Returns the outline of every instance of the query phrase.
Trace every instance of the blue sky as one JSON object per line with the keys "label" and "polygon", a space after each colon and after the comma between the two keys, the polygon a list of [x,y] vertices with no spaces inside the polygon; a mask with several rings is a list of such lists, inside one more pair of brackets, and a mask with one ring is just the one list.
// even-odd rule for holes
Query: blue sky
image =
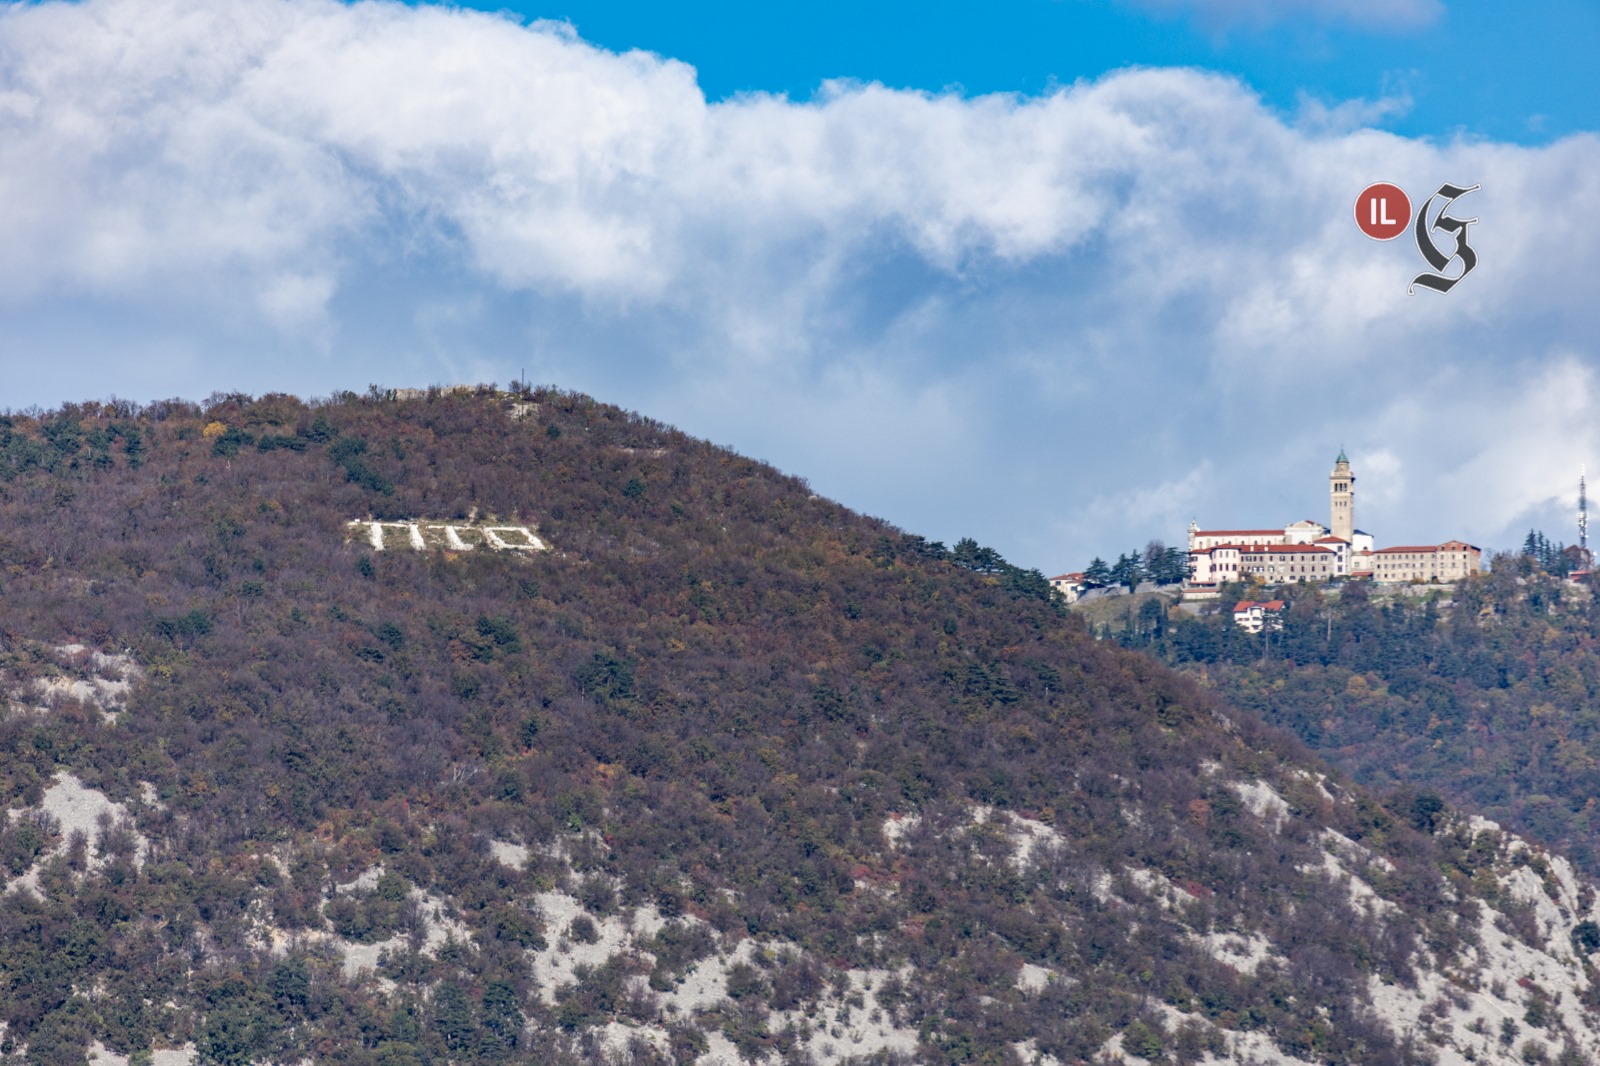
{"label": "blue sky", "polygon": [[[1600,469],[1600,226],[1600,81],[1585,62],[1600,51],[1595,4],[1485,5],[1436,0],[1151,0],[793,7],[574,5],[509,12],[327,0],[88,0],[0,6],[0,409],[83,399],[336,389],[527,378],[590,392],[807,477],[818,491],[935,539],[976,538],[1051,574],[1158,539],[1179,544],[1186,524],[1253,528],[1327,514],[1327,469],[1344,446],[1358,473],[1357,522],[1385,544],[1466,540],[1512,548],[1532,525],[1568,541],[1577,468]],[[1397,182],[1418,201],[1445,182],[1482,187],[1461,201],[1480,266],[1449,294],[1406,292],[1421,263],[1415,243],[1368,241],[1350,218],[1355,194],[1377,179]]]}
{"label": "blue sky", "polygon": [[644,49],[693,64],[703,90],[713,100],[750,90],[809,99],[825,79],[846,78],[930,91],[1037,93],[1130,66],[1189,66],[1237,75],[1285,115],[1297,113],[1307,97],[1329,105],[1354,99],[1410,101],[1384,119],[1382,127],[1409,136],[1473,136],[1536,144],[1580,130],[1600,129],[1600,90],[1593,71],[1600,49],[1600,6],[1587,0],[1538,0],[1514,5],[1498,2],[1293,3],[1076,0],[998,0],[984,5],[917,2],[779,4],[713,3],[644,4],[570,1],[554,3],[470,4],[487,11],[508,10],[525,19],[565,19],[586,39],[613,50]]}

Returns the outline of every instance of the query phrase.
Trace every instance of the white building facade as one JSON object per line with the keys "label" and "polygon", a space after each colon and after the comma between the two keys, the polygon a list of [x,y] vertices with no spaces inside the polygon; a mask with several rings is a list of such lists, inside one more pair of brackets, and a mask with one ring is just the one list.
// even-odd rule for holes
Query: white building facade
{"label": "white building facade", "polygon": [[1440,545],[1402,546],[1380,549],[1371,553],[1374,581],[1381,583],[1437,582],[1455,582],[1481,571],[1481,549],[1461,541],[1448,541]]}
{"label": "white building facade", "polygon": [[1346,577],[1369,578],[1377,582],[1456,581],[1481,570],[1481,550],[1457,539],[1440,544],[1376,549],[1374,536],[1354,527],[1354,489],[1356,477],[1342,448],[1330,474],[1330,525],[1304,519],[1279,528],[1202,530],[1195,522],[1187,529],[1191,576],[1185,587],[1186,598],[1209,598],[1222,584],[1253,578],[1268,583],[1323,581]]}

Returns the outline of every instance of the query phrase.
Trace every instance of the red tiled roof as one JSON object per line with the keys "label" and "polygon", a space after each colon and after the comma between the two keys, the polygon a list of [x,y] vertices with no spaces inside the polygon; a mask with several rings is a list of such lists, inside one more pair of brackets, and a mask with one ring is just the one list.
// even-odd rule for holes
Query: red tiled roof
{"label": "red tiled roof", "polygon": [[1286,601],[1277,600],[1273,600],[1259,604],[1264,611],[1278,611],[1284,608]]}
{"label": "red tiled roof", "polygon": [[1332,543],[1348,544],[1350,542],[1341,537],[1331,536],[1320,538],[1313,542],[1317,544]]}
{"label": "red tiled roof", "polygon": [[1085,575],[1081,572],[1075,572],[1055,576],[1049,579],[1051,582],[1060,581],[1081,582]]}

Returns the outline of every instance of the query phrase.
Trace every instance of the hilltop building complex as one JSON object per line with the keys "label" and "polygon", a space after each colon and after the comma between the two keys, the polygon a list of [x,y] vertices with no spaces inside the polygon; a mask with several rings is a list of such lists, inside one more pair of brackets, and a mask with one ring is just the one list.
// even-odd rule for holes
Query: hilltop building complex
{"label": "hilltop building complex", "polygon": [[1434,545],[1376,548],[1372,535],[1354,527],[1355,476],[1342,449],[1330,474],[1330,522],[1328,527],[1307,518],[1279,528],[1203,530],[1193,522],[1188,529],[1189,579],[1185,584],[1185,598],[1202,599],[1217,595],[1221,584],[1253,578],[1268,584],[1329,580],[1342,577],[1371,579],[1376,582],[1455,581],[1481,570],[1481,549],[1457,539]]}

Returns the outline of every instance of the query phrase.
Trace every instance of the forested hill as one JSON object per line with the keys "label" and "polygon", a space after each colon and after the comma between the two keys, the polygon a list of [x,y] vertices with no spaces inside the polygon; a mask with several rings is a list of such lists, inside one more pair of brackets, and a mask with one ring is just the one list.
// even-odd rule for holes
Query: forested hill
{"label": "forested hill", "polygon": [[1263,638],[1244,634],[1224,611],[1196,619],[1146,617],[1125,636],[1125,643],[1146,647],[1183,669],[1205,669],[1209,682],[1228,699],[1293,732],[1360,780],[1383,790],[1408,788],[1466,806],[1557,847],[1592,874],[1600,874],[1600,605],[1591,584],[1570,582],[1543,571],[1531,556],[1501,556],[1492,572],[1447,590],[1369,591],[1364,584],[1347,584],[1342,595],[1327,595],[1314,588],[1292,589],[1282,629]]}
{"label": "forested hill", "polygon": [[1094,640],[1041,591],[1037,577],[968,542],[949,551],[813,496],[800,480],[580,395],[481,389],[399,398],[379,390],[311,405],[286,397],[76,407],[0,420],[0,877],[0,1055],[52,1064],[171,1048],[206,1062],[915,1062],[1258,1061],[1340,1063],[1590,1061],[1598,1048],[1595,893],[1554,858],[1477,822],[1385,805],[1325,774],[1296,744],[1146,656]]}

